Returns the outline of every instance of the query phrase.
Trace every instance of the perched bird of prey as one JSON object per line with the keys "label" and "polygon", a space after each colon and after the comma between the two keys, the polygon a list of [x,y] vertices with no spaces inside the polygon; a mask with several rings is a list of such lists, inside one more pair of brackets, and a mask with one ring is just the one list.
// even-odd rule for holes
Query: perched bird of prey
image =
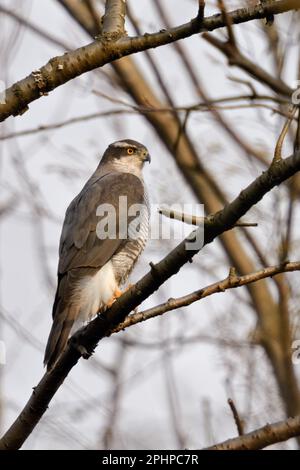
{"label": "perched bird of prey", "polygon": [[[60,240],[58,272],[58,284],[52,313],[53,322],[45,352],[44,363],[50,369],[65,348],[70,335],[80,322],[88,321],[98,313],[106,309],[121,294],[120,287],[126,280],[144,248],[148,236],[149,208],[147,193],[143,180],[142,171],[145,161],[150,162],[150,156],[145,146],[133,140],[128,139],[112,143],[105,152],[97,168],[80,192],[67,209]],[[108,225],[115,221],[115,230],[107,230]]]}

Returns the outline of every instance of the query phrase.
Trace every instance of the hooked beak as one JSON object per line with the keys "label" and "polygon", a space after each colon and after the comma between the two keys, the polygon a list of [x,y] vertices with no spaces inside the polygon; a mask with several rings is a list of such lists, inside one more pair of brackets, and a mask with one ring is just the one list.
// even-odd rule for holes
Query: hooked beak
{"label": "hooked beak", "polygon": [[147,155],[145,157],[145,162],[151,163],[151,157],[149,153],[147,153]]}

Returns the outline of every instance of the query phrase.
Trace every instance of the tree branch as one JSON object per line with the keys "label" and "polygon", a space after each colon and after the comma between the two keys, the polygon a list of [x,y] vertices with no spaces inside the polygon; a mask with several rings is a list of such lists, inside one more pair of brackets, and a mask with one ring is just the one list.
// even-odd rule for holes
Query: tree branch
{"label": "tree branch", "polygon": [[282,149],[285,138],[290,126],[296,112],[297,108],[296,106],[293,106],[287,119],[280,134],[275,147],[273,161],[272,159],[272,163],[280,161],[282,158]]}
{"label": "tree branch", "polygon": [[[204,31],[211,31],[226,26],[222,13],[205,18],[200,24],[197,18],[177,27],[151,34],[135,37],[108,38],[104,35],[87,45],[53,58],[45,65],[34,71],[27,77],[17,82],[5,91],[5,103],[0,105],[0,122],[11,116],[17,116],[28,110],[28,105],[35,100],[47,94],[54,89],[82,74],[102,66],[122,57],[170,43]],[[273,3],[235,10],[227,14],[231,22],[236,24],[265,17],[267,13],[279,14],[299,7],[299,0],[278,0]],[[120,23],[114,17],[114,21],[110,21],[109,25],[118,23],[119,27]],[[111,5],[117,5],[113,1]]]}
{"label": "tree branch", "polygon": [[243,421],[240,417],[234,402],[230,397],[228,400],[228,402],[229,406],[232,412],[233,416],[238,432],[239,436],[242,436],[244,433],[244,425]]}
{"label": "tree branch", "polygon": [[273,444],[284,441],[293,437],[296,437],[300,435],[300,416],[292,418],[272,424],[268,424],[256,430],[238,437],[223,442],[207,448],[206,450],[258,450]]}
{"label": "tree branch", "polygon": [[198,3],[198,10],[197,19],[199,23],[202,23],[204,18],[205,4],[205,0],[199,0]]}
{"label": "tree branch", "polygon": [[[174,112],[187,112],[191,113],[198,112],[208,112],[212,109],[219,109],[223,111],[235,109],[247,108],[251,109],[255,107],[267,109],[284,117],[289,118],[289,114],[276,109],[268,104],[253,103],[256,100],[268,100],[275,101],[276,98],[260,96],[253,98],[249,95],[240,95],[242,96],[231,97],[212,100],[209,105],[205,103],[198,103],[191,106],[163,107],[159,108],[133,105],[121,100],[111,99],[112,102],[118,102],[130,109],[117,108],[101,112],[97,112],[67,119],[67,120],[45,125],[41,125],[37,127],[0,135],[0,141],[31,135],[44,131],[49,131],[86,121],[124,114],[139,114],[144,115],[158,113],[165,113],[167,112],[174,115]],[[238,101],[243,99],[248,99],[252,101],[252,103],[248,104],[232,106],[217,106],[216,103],[221,102]],[[257,152],[256,153],[257,158],[266,165],[265,154]],[[249,226],[249,224],[237,223],[236,226]],[[98,91],[94,94],[100,94]],[[102,94],[102,96],[107,97],[106,95]],[[166,215],[163,211],[162,215]],[[293,119],[296,120],[295,116]],[[170,217],[174,218],[178,217]]]}
{"label": "tree branch", "polygon": [[275,276],[277,274],[286,272],[300,271],[300,262],[287,262],[274,266],[265,268],[261,270],[241,276],[233,275],[230,273],[226,278],[184,296],[177,298],[171,298],[167,301],[161,304],[141,312],[134,313],[125,318],[126,319],[109,333],[116,333],[129,327],[171,311],[188,306],[195,302],[217,293],[223,293],[228,290],[243,286],[266,278]]}
{"label": "tree branch", "polygon": [[[150,271],[139,281],[119,298],[110,308],[72,336],[65,351],[60,357],[55,367],[44,375],[39,384],[35,387],[31,396],[21,413],[0,441],[0,449],[16,449],[20,448],[39,421],[47,409],[51,400],[69,373],[81,356],[88,357],[93,351],[100,340],[106,336],[125,319],[127,315],[158,289],[164,282],[179,271],[184,264],[188,262],[201,250],[204,245],[208,244],[225,231],[230,230],[239,219],[254,205],[263,198],[266,193],[300,170],[300,151],[273,165],[256,179],[222,210],[218,212],[205,223],[205,237],[203,244],[195,243],[202,235],[202,226],[195,230],[184,240],[156,265],[152,265]],[[190,249],[186,248],[188,243]]]}
{"label": "tree branch", "polygon": [[[165,216],[165,217],[176,220],[181,221],[187,224],[198,226],[202,224],[207,220],[209,220],[209,216],[207,217],[198,216],[177,211],[167,208],[160,208],[159,210],[158,208],[158,213]],[[257,223],[243,222],[237,222],[234,227],[257,227],[258,225]]]}
{"label": "tree branch", "polygon": [[125,35],[125,26],[126,4],[126,0],[106,0],[105,13],[103,20],[103,25],[102,32],[103,36],[107,39],[116,39],[121,37]]}

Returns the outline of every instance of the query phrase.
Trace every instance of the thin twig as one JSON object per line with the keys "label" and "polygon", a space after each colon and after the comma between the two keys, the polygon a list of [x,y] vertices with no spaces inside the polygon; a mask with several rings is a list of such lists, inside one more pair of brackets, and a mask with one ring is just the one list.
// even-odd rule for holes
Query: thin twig
{"label": "thin twig", "polygon": [[[213,109],[225,111],[236,109],[242,109],[263,108],[288,118],[289,114],[283,112],[269,105],[260,103],[245,104],[229,106],[224,106],[210,105],[209,107],[204,103],[188,106],[168,107],[156,108],[133,105],[122,100],[116,100],[110,99],[110,101],[115,101],[125,106],[130,108],[129,110],[120,108],[108,110],[103,112],[98,112],[72,118],[56,123],[45,125],[41,125],[35,128],[18,131],[0,135],[0,141],[26,136],[42,132],[54,130],[67,126],[91,120],[120,115],[124,114],[133,115],[138,113],[143,115],[157,113],[170,113],[174,115],[174,112],[189,114],[189,113],[204,112],[208,112]],[[253,99],[249,96],[243,96],[231,97],[211,100],[212,103],[233,101],[243,99]],[[182,125],[181,129],[186,127],[186,118],[185,120],[185,126]],[[259,97],[256,99],[267,99],[269,98]],[[180,134],[178,131],[177,141]],[[271,96],[269,100],[273,101]],[[258,157],[260,155],[256,152]]]}
{"label": "thin twig", "polygon": [[[188,214],[170,209],[159,208],[158,212],[168,218],[173,219],[192,225],[197,226],[205,224],[210,218],[208,215],[208,217],[204,217]],[[257,223],[243,222],[238,222],[233,226],[238,227],[257,227],[258,225]]]}
{"label": "thin twig", "polygon": [[296,111],[297,107],[293,106],[291,110],[290,115],[286,121],[277,141],[274,153],[272,164],[275,164],[282,160],[282,148],[284,141],[285,138],[290,126],[292,120]]}
{"label": "thin twig", "polygon": [[67,126],[80,123],[91,120],[96,119],[125,114],[135,114],[139,111],[119,109],[109,110],[108,111],[92,113],[87,115],[79,116],[55,123],[46,125],[42,125],[35,128],[29,129],[25,129],[21,131],[13,132],[1,135],[0,136],[0,141],[14,138],[18,137],[22,137],[35,134],[41,132],[55,130]]}
{"label": "thin twig", "polygon": [[[242,84],[247,86],[252,94],[253,98],[254,98],[258,95],[256,90],[253,84],[250,80],[246,80],[239,77],[236,77],[229,74],[228,79],[234,82]],[[285,102],[288,102],[286,99]]]}
{"label": "thin twig", "polygon": [[244,425],[243,421],[240,417],[236,407],[232,399],[230,398],[229,397],[228,402],[229,406],[232,412],[235,423],[236,424],[239,436],[242,436],[244,433]]}
{"label": "thin twig", "polygon": [[205,0],[199,0],[199,4],[197,17],[196,18],[198,22],[202,23],[202,22],[204,18],[205,6]]}

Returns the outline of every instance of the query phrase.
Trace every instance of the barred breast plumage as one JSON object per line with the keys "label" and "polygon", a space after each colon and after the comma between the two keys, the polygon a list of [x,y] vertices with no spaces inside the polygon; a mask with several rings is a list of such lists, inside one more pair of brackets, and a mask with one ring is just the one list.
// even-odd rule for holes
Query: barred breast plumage
{"label": "barred breast plumage", "polygon": [[135,231],[130,231],[130,224],[128,232],[129,237],[124,245],[111,259],[116,277],[118,282],[121,284],[125,283],[145,246],[149,236],[149,227],[150,207],[148,194],[143,181],[142,181],[144,188],[143,205],[143,209],[140,215],[140,224],[138,238],[134,239]]}

